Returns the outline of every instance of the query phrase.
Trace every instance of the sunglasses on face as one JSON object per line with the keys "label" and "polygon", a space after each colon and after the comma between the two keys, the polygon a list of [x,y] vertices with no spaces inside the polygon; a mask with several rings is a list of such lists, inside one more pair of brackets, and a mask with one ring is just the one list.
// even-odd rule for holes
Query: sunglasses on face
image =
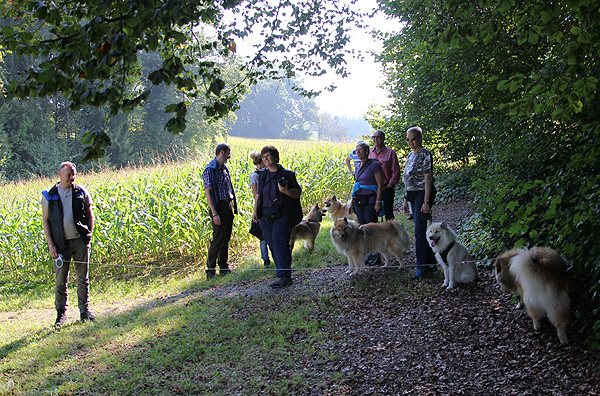
{"label": "sunglasses on face", "polygon": [[411,142],[417,140],[417,138],[415,137],[410,137],[406,139],[407,142]]}

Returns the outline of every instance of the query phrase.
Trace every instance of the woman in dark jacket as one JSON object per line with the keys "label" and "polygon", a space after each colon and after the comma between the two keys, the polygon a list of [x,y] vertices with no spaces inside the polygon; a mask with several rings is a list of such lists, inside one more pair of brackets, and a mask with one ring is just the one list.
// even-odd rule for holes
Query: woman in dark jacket
{"label": "woman in dark jacket", "polygon": [[290,230],[301,221],[302,211],[299,198],[301,194],[301,188],[296,179],[295,173],[284,168],[279,163],[279,152],[275,147],[269,145],[260,150],[265,166],[260,172],[258,186],[258,197],[255,203],[253,216],[254,220],[258,220],[264,236],[272,252],[276,268],[277,280],[271,284],[271,288],[282,288],[293,284],[291,277],[291,252],[289,246]]}

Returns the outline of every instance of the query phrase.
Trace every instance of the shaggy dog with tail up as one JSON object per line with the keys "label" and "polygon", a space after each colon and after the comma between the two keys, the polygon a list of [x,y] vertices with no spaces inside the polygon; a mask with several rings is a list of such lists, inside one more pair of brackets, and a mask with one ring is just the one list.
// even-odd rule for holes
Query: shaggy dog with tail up
{"label": "shaggy dog with tail up", "polygon": [[568,344],[568,339],[566,330],[570,319],[570,299],[568,295],[568,285],[564,260],[555,250],[547,247],[534,247],[530,249],[524,248],[510,250],[495,260],[495,275],[503,290],[507,290],[518,294],[532,320],[536,331],[541,328],[543,318],[547,317],[556,329],[561,344]]}

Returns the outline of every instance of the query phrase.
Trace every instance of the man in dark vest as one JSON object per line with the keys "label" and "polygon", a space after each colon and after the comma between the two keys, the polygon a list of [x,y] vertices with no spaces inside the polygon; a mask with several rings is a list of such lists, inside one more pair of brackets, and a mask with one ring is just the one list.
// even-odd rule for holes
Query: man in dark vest
{"label": "man in dark vest", "polygon": [[205,189],[205,194],[209,209],[209,214],[212,219],[213,237],[209,248],[207,262],[207,279],[214,278],[216,267],[218,261],[220,275],[227,275],[230,271],[228,261],[228,245],[231,238],[234,218],[234,213],[237,214],[237,204],[229,170],[225,164],[230,157],[231,147],[228,143],[219,143],[215,149],[215,157],[206,167],[202,175]]}
{"label": "man in dark vest", "polygon": [[95,317],[89,310],[89,266],[90,244],[94,223],[93,213],[91,207],[92,201],[88,192],[82,187],[75,184],[76,170],[75,164],[67,161],[60,164],[58,173],[60,181],[50,189],[42,192],[42,206],[44,234],[49,248],[49,253],[54,260],[55,280],[55,305],[57,312],[55,327],[63,326],[67,320],[66,312],[67,304],[67,285],[70,263],[73,259],[77,277],[77,295],[81,321],[94,321]]}

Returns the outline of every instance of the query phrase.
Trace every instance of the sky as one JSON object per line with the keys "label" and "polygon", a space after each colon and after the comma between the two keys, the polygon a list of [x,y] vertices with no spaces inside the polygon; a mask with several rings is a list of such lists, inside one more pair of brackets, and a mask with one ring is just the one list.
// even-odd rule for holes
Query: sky
{"label": "sky", "polygon": [[[364,56],[363,61],[351,58],[347,58],[349,77],[343,78],[332,73],[316,78],[305,79],[305,83],[309,89],[320,89],[333,83],[339,88],[332,92],[323,91],[315,100],[321,110],[335,116],[351,118],[361,118],[369,109],[370,105],[385,105],[390,101],[387,91],[379,87],[383,82],[383,76],[380,70],[380,65],[375,62],[371,52],[381,50],[381,44],[373,39],[367,31],[354,31],[351,35],[350,48],[363,50]],[[397,21],[386,20],[383,16],[376,16],[372,24],[383,31],[392,31],[399,30]]]}
{"label": "sky", "polygon": [[[375,63],[371,51],[381,51],[381,44],[370,36],[369,30],[354,29],[350,34],[351,38],[348,49],[360,50],[365,58],[361,61],[353,58],[349,55],[346,59],[349,76],[344,78],[337,75],[332,71],[320,77],[304,77],[305,88],[324,91],[314,99],[321,110],[334,116],[350,118],[363,118],[371,105],[383,105],[389,102],[388,92],[378,87],[383,81],[383,76],[380,70],[379,64]],[[388,20],[380,13],[368,22],[370,26],[375,26],[382,31],[399,31],[399,22]],[[371,12],[377,5],[376,0],[359,0],[359,6],[362,11]],[[336,85],[337,89],[332,92],[322,90],[332,84]],[[243,45],[238,47],[251,49],[252,45]],[[255,37],[250,40],[259,40]]]}

